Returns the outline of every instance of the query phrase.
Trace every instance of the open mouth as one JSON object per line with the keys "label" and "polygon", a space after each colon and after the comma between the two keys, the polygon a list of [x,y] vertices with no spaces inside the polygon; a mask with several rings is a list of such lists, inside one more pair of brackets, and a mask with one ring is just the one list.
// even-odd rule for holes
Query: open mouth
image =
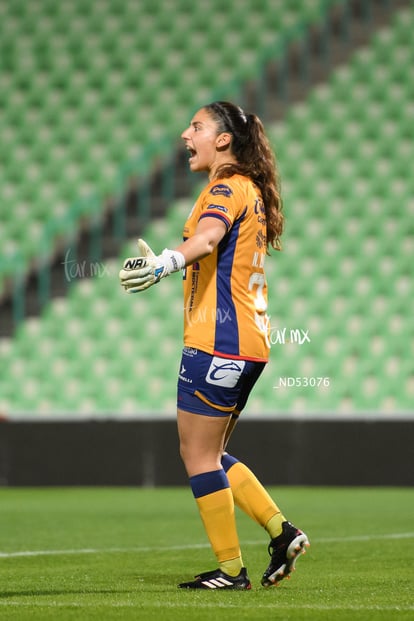
{"label": "open mouth", "polygon": [[189,160],[191,160],[196,154],[196,150],[189,146],[186,146],[186,148],[189,154]]}

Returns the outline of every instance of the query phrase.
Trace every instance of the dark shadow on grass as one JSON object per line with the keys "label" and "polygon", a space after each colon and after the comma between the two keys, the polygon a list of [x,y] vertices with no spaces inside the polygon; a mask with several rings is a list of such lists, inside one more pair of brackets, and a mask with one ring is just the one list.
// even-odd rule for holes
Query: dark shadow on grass
{"label": "dark shadow on grass", "polygon": [[9,598],[22,597],[52,596],[59,595],[91,595],[95,594],[99,595],[103,594],[107,594],[111,595],[116,594],[122,594],[131,593],[131,590],[123,589],[124,590],[116,589],[102,589],[98,590],[94,589],[63,590],[51,589],[49,590],[38,590],[16,591],[0,591],[0,599],[5,599]]}

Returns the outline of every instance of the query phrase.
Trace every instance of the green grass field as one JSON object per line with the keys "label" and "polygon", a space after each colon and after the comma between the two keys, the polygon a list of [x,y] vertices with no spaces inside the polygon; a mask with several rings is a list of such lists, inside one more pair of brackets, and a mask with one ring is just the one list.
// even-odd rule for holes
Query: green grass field
{"label": "green grass field", "polygon": [[78,488],[56,489],[0,489],[0,619],[11,620],[141,620],[145,621],[264,620],[362,620],[414,619],[414,493],[413,489],[281,488],[271,490],[287,517],[306,531],[311,541],[310,550],[297,562],[297,571],[277,588],[265,589],[260,585],[260,577],[268,562],[266,533],[238,511],[239,532],[245,561],[253,586],[252,591],[232,592],[198,592],[177,590],[177,583],[216,566],[189,489]]}

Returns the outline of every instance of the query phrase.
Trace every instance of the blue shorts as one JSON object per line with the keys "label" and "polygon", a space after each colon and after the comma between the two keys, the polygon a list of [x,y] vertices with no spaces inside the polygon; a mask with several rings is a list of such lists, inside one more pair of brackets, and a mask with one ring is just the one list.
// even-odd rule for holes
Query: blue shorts
{"label": "blue shorts", "polygon": [[177,407],[188,412],[209,416],[227,416],[234,412],[239,413],[244,408],[250,393],[253,387],[263,370],[266,363],[227,358],[211,355],[197,349],[184,347],[179,372],[177,396]]}

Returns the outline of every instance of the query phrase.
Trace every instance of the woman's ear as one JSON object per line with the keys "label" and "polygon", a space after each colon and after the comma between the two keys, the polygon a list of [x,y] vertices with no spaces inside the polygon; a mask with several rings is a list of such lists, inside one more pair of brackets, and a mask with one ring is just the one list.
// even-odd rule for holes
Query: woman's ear
{"label": "woman's ear", "polygon": [[221,149],[225,149],[226,148],[230,145],[231,141],[231,134],[227,132],[223,132],[217,136],[216,142],[217,148]]}

